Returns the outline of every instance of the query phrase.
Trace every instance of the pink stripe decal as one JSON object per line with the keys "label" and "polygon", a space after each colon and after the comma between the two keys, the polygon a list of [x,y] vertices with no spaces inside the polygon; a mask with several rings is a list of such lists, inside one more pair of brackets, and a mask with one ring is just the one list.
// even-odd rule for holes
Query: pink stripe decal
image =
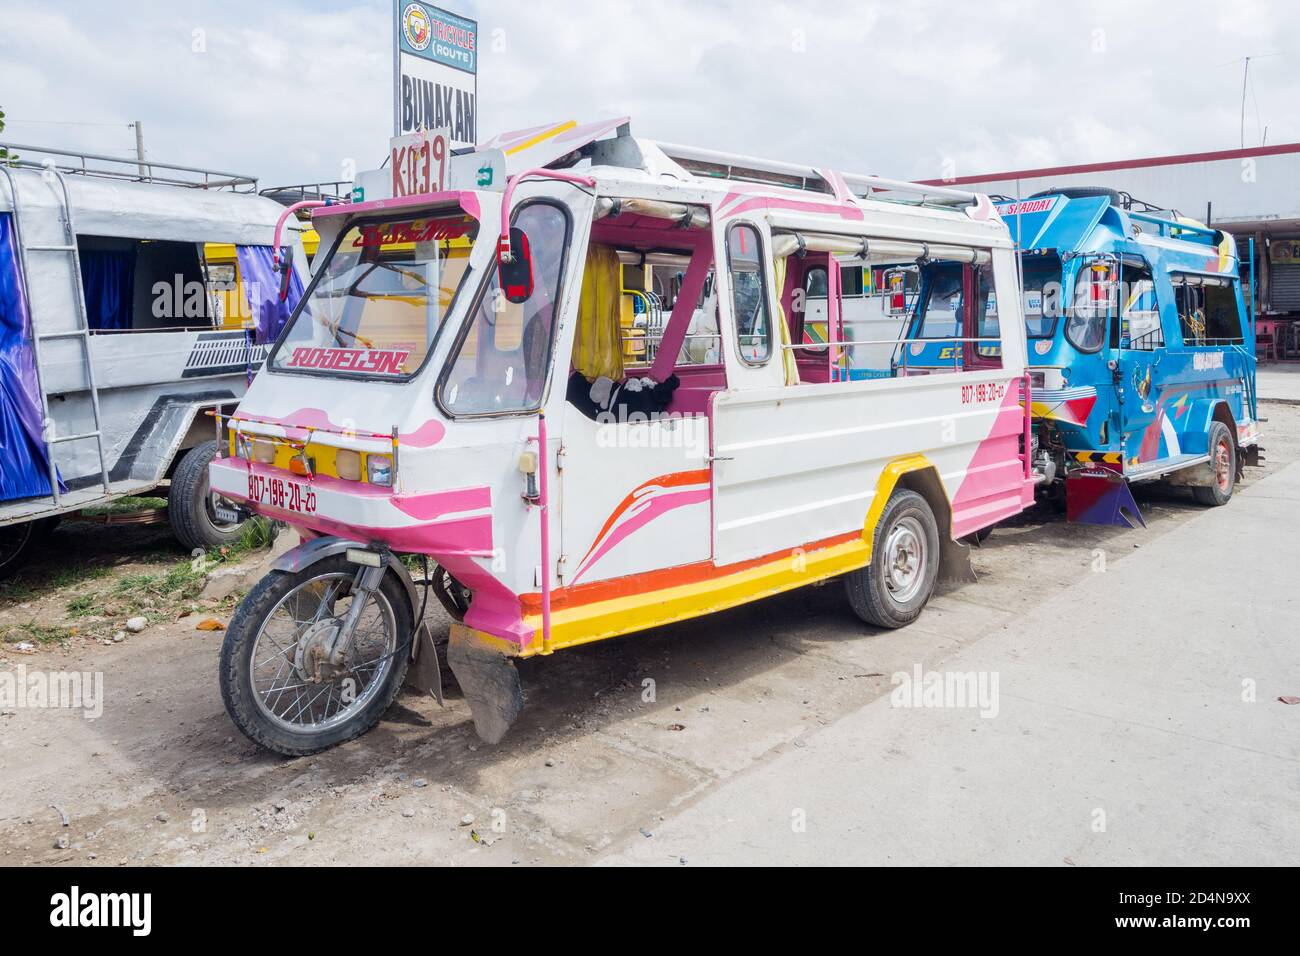
{"label": "pink stripe decal", "polygon": [[710,488],[706,487],[656,494],[649,494],[630,509],[625,517],[587,557],[574,576],[573,585],[606,554],[629,536],[663,514],[681,507],[701,502],[707,502],[710,498]]}
{"label": "pink stripe decal", "polygon": [[752,209],[784,209],[826,215],[834,215],[845,220],[863,220],[865,216],[863,210],[855,206],[844,204],[839,205],[769,197],[756,197],[743,200],[725,211],[725,216],[730,218]]}
{"label": "pink stripe decal", "polygon": [[421,521],[432,521],[449,514],[458,514],[491,508],[490,488],[483,486],[459,490],[408,496],[395,496],[392,501],[393,505],[404,513]]}
{"label": "pink stripe decal", "polygon": [[418,448],[430,447],[439,443],[445,435],[446,429],[442,422],[435,419],[431,419],[412,432],[399,434],[399,440],[402,445]]}
{"label": "pink stripe decal", "polygon": [[988,436],[979,443],[958,489],[952,500],[952,538],[957,539],[1019,512],[1032,499],[1033,483],[1025,478],[1019,450],[1024,421],[1018,382],[1013,379],[1008,386]]}

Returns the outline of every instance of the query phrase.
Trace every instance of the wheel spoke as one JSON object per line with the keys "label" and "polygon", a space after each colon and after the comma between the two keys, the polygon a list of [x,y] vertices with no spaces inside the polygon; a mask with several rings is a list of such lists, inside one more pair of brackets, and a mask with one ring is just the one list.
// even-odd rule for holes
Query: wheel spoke
{"label": "wheel spoke", "polygon": [[[385,680],[397,647],[396,622],[392,607],[383,592],[372,592],[358,622],[348,658],[361,661],[341,670],[324,665],[323,681],[308,680],[295,663],[298,658],[314,658],[324,650],[340,622],[347,617],[353,574],[332,572],[306,580],[285,594],[264,618],[251,652],[253,696],[258,708],[273,722],[286,729],[300,732],[346,721],[368,704]],[[341,681],[347,677],[359,684],[350,702],[341,693]],[[256,651],[264,639],[266,643],[260,655]]]}

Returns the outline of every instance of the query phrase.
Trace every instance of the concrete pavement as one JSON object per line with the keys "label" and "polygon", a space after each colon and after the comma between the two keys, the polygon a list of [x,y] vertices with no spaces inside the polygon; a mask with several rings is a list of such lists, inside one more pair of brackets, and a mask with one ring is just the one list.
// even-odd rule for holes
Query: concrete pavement
{"label": "concrete pavement", "polygon": [[1228,507],[1206,511],[1135,552],[1093,555],[1095,571],[1001,630],[942,662],[917,662],[943,674],[971,673],[997,688],[997,716],[983,717],[975,708],[895,706],[889,695],[878,699],[720,785],[656,827],[651,838],[633,838],[601,862],[679,864],[1011,864],[1294,865],[1300,850],[1300,707],[1278,702],[1278,696],[1300,696],[1297,613],[1300,608],[1300,470],[1298,463],[1241,490]]}
{"label": "concrete pavement", "polygon": [[1257,387],[1260,400],[1300,404],[1300,363],[1259,365],[1257,373]]}

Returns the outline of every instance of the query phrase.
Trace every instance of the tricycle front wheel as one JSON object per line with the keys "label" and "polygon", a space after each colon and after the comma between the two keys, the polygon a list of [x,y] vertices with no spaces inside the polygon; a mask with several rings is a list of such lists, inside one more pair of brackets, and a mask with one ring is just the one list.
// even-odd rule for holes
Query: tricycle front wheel
{"label": "tricycle front wheel", "polygon": [[327,649],[354,601],[357,569],[341,555],[321,561],[297,573],[271,571],[242,601],[228,628],[220,654],[220,685],[226,709],[240,730],[255,743],[281,754],[299,756],[317,752],[363,734],[377,724],[400,690],[409,662],[413,615],[404,591],[392,573],[386,574],[363,606],[347,658],[337,665],[328,662]]}

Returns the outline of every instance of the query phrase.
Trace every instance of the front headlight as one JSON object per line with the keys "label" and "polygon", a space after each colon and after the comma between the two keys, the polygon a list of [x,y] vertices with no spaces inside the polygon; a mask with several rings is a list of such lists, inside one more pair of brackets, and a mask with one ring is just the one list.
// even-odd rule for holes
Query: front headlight
{"label": "front headlight", "polygon": [[375,485],[391,486],[393,482],[392,463],[392,457],[388,455],[372,454],[367,456],[367,474],[368,482]]}
{"label": "front headlight", "polygon": [[253,440],[241,434],[236,434],[234,445],[234,453],[236,457],[246,460],[252,460],[253,454]]}
{"label": "front headlight", "polygon": [[357,482],[361,479],[361,455],[356,451],[341,449],[336,452],[335,463],[335,470],[338,478]]}

